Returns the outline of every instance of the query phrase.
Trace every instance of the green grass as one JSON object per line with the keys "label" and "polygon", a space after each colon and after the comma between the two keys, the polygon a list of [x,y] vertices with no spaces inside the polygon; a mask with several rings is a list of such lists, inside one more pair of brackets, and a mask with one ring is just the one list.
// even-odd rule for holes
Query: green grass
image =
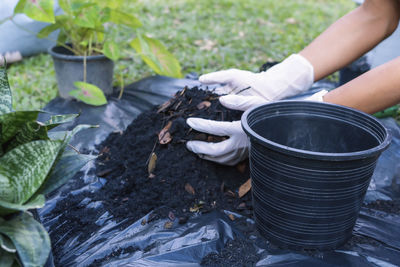
{"label": "green grass", "polygon": [[[349,0],[328,1],[302,0],[279,1],[273,0],[171,0],[143,0],[131,4],[126,8],[141,19],[144,25],[141,31],[162,41],[181,63],[184,74],[195,72],[199,74],[206,73],[222,69],[235,68],[257,71],[261,65],[267,61],[280,61],[287,56],[300,50],[334,21],[355,7],[354,3]],[[48,101],[55,97],[57,93],[55,76],[51,59],[49,55],[39,55],[25,59],[22,63],[13,64],[9,69],[9,78],[15,97],[15,108],[20,109],[42,108]],[[124,50],[125,56],[132,59],[117,62],[115,70],[117,74],[123,74],[125,85],[154,73],[141,60],[127,44]],[[118,32],[116,38],[134,37],[135,32],[125,29]]]}

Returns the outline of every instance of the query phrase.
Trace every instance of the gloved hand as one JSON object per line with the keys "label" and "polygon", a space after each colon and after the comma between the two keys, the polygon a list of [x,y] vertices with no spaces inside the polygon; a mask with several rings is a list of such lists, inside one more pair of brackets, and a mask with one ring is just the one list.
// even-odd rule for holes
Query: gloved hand
{"label": "gloved hand", "polygon": [[[200,118],[188,118],[186,122],[192,128],[198,131],[220,136],[228,136],[229,139],[216,143],[212,143],[201,141],[189,141],[185,144],[189,150],[197,154],[201,158],[223,164],[233,166],[248,157],[248,153],[249,141],[247,136],[243,130],[240,121],[229,122],[208,120]],[[244,110],[257,105],[268,103],[265,99],[257,96],[250,96],[228,95],[219,98],[222,105],[231,109]],[[326,90],[322,90],[303,100],[323,102],[323,97],[327,92]]]}
{"label": "gloved hand", "polygon": [[215,93],[220,94],[234,94],[254,96],[258,96],[267,101],[279,100],[291,96],[296,95],[309,89],[313,83],[314,79],[314,73],[313,66],[302,56],[298,54],[293,54],[280,63],[272,67],[265,72],[257,73],[235,69],[223,70],[203,75],[199,77],[199,81],[204,84],[225,84],[225,86],[215,89]]}
{"label": "gloved hand", "polygon": [[228,121],[216,121],[199,118],[188,118],[186,122],[192,128],[198,131],[219,136],[228,136],[229,139],[216,143],[200,141],[189,141],[185,144],[189,150],[197,154],[200,158],[231,166],[235,165],[241,161],[248,157],[248,150],[249,142],[246,135],[242,129],[240,121],[226,122]]}

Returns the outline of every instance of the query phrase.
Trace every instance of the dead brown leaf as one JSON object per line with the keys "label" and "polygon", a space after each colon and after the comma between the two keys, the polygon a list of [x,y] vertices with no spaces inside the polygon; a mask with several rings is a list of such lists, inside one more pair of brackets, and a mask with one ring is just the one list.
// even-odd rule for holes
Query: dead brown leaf
{"label": "dead brown leaf", "polygon": [[165,102],[161,105],[160,106],[157,112],[158,113],[162,112],[170,106],[175,100],[175,98],[173,98],[169,99],[169,100]]}
{"label": "dead brown leaf", "polygon": [[235,220],[235,216],[233,214],[229,214],[228,216],[233,222]]}
{"label": "dead brown leaf", "polygon": [[193,187],[188,183],[186,183],[185,186],[185,190],[192,195],[195,195],[195,191]]}
{"label": "dead brown leaf", "polygon": [[250,191],[251,187],[251,178],[249,178],[245,183],[240,186],[238,194],[239,198],[243,197],[246,194]]}
{"label": "dead brown leaf", "polygon": [[204,101],[200,103],[197,105],[197,107],[199,110],[210,107],[211,106],[211,102],[207,101]]}
{"label": "dead brown leaf", "polygon": [[168,132],[172,124],[172,121],[169,121],[166,126],[162,129],[158,135],[159,143],[161,144],[165,144],[169,143],[172,139],[172,138],[169,132]]}
{"label": "dead brown leaf", "polygon": [[156,166],[157,157],[156,153],[153,152],[151,155],[148,165],[148,170],[149,176],[151,175],[154,170]]}
{"label": "dead brown leaf", "polygon": [[173,222],[169,221],[167,221],[164,225],[164,229],[168,229],[172,228],[173,224]]}
{"label": "dead brown leaf", "polygon": [[146,223],[146,219],[144,219],[141,221],[141,225],[145,225]]}

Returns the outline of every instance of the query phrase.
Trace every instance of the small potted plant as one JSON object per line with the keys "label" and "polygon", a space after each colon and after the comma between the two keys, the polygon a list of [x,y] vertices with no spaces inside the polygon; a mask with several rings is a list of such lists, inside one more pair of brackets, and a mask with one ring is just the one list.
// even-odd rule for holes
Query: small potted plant
{"label": "small potted plant", "polygon": [[[59,0],[58,4],[64,13],[54,16],[54,0],[38,0],[32,1],[20,0],[14,10],[14,14],[23,13],[35,20],[51,23],[38,33],[38,37],[47,39],[50,33],[59,30],[57,45],[50,48],[49,52],[53,57],[57,80],[61,97],[66,98],[75,97],[89,104],[100,105],[107,103],[103,91],[106,95],[112,93],[112,83],[114,62],[120,58],[122,43],[114,40],[112,31],[115,26],[135,29],[143,26],[137,17],[123,11],[123,0]],[[148,66],[154,70],[157,74],[174,77],[182,77],[181,69],[178,61],[159,41],[142,34],[137,31],[134,39],[130,40],[130,46],[134,48]]]}

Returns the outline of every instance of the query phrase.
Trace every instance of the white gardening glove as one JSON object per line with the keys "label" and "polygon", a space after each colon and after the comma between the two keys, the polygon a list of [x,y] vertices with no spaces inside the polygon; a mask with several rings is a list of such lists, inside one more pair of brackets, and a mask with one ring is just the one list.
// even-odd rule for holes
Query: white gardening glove
{"label": "white gardening glove", "polygon": [[[220,136],[228,136],[229,139],[217,143],[213,143],[201,141],[189,141],[185,144],[189,150],[197,154],[200,158],[231,166],[235,165],[248,157],[248,153],[249,141],[247,136],[243,130],[240,121],[229,122],[208,120],[200,118],[188,118],[186,121],[190,127],[198,131]],[[265,99],[257,96],[248,96],[228,95],[219,98],[222,105],[231,109],[244,110],[257,105],[268,103]],[[323,97],[327,92],[326,90],[322,90],[303,100],[323,102]]]}
{"label": "white gardening glove", "polygon": [[280,63],[272,67],[265,72],[257,73],[235,69],[224,70],[203,75],[199,77],[199,81],[204,84],[225,84],[225,86],[215,89],[215,93],[220,94],[238,94],[243,95],[258,96],[268,101],[278,100],[301,93],[309,89],[313,83],[314,79],[314,72],[313,67],[309,61],[299,54],[293,54]]}
{"label": "white gardening glove", "polygon": [[190,127],[198,131],[219,136],[226,136],[230,138],[221,142],[216,143],[200,141],[189,141],[185,144],[189,150],[197,154],[200,158],[231,166],[235,165],[248,157],[248,151],[249,141],[241,126],[241,121],[235,121],[231,122],[225,121],[216,121],[199,118],[188,118],[186,121]]}
{"label": "white gardening glove", "polygon": [[[252,107],[267,103],[270,102],[265,100],[265,99],[258,96],[252,96],[232,95],[227,95],[219,97],[219,99],[220,103],[227,108],[237,110],[244,111]],[[322,90],[314,94],[303,99],[303,100],[324,102],[323,101],[323,96],[329,91],[325,90]]]}

